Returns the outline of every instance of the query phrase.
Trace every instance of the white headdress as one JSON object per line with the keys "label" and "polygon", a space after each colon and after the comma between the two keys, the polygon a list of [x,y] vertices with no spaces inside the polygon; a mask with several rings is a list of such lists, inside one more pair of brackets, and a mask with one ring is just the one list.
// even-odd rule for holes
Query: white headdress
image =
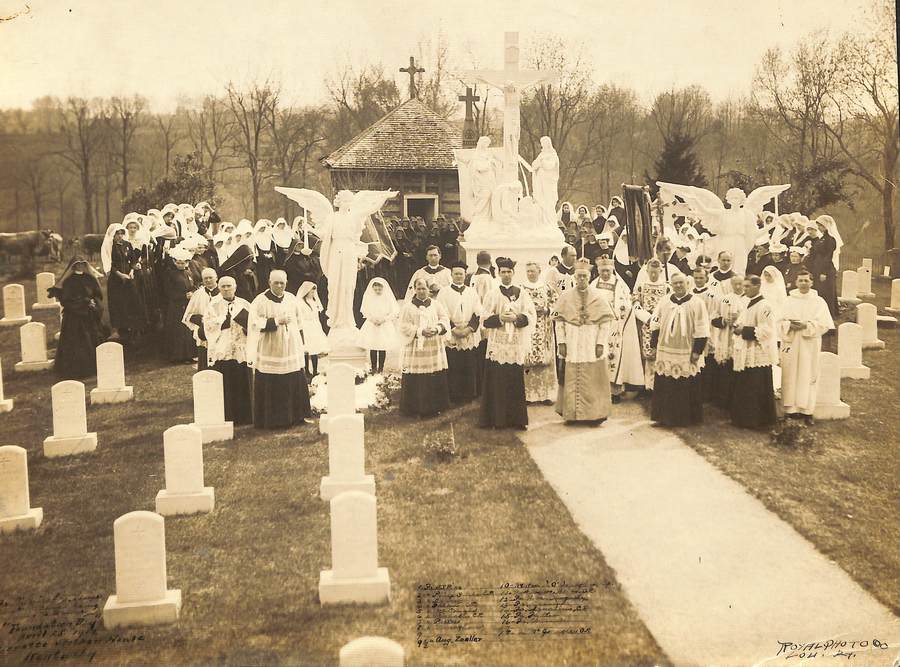
{"label": "white headdress", "polygon": [[[368,318],[389,319],[399,314],[399,307],[392,291],[387,282],[383,278],[377,277],[370,281],[364,293],[360,309],[362,314]],[[382,293],[379,295],[375,294],[373,287],[376,284],[382,284]]]}
{"label": "white headdress", "polygon": [[111,259],[112,248],[115,234],[119,231],[125,232],[125,227],[120,223],[111,223],[107,229],[101,247],[101,263],[104,273],[109,274],[112,268]]}

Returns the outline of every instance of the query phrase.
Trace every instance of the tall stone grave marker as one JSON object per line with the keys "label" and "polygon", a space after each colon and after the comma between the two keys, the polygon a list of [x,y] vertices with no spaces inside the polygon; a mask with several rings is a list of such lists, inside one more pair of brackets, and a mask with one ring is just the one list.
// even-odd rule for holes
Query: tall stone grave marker
{"label": "tall stone grave marker", "polygon": [[895,315],[900,315],[900,279],[893,279],[891,283],[891,295],[890,306],[885,310]]}
{"label": "tall stone grave marker", "polygon": [[387,568],[378,567],[376,498],[372,495],[358,491],[346,491],[330,499],[331,521],[332,569],[320,572],[319,595],[321,604],[358,603],[379,604],[390,600],[390,582]]}
{"label": "tall stone grave marker", "polygon": [[9,284],[3,287],[4,316],[0,321],[0,327],[4,327],[19,326],[30,322],[32,318],[26,315],[25,305],[24,288],[21,284]]}
{"label": "tall stone grave marker", "polygon": [[839,355],[827,352],[820,352],[818,381],[817,385],[816,402],[813,415],[816,419],[829,420],[848,418],[850,414],[850,406],[841,401],[840,393],[841,373]]}
{"label": "tall stone grave marker", "polygon": [[878,339],[877,309],[875,305],[871,304],[862,304],[857,307],[857,322],[862,328],[862,345],[863,349],[884,349],[885,345],[883,341]]}
{"label": "tall stone grave marker", "polygon": [[848,270],[842,271],[841,284],[841,292],[839,300],[853,305],[861,303],[857,295],[858,291],[858,276],[856,271]]}
{"label": "tall stone grave marker", "polygon": [[838,326],[838,354],[840,362],[841,378],[864,379],[870,379],[870,369],[863,364],[862,353],[862,328],[858,323],[846,322]]}
{"label": "tall stone grave marker", "polygon": [[14,365],[15,372],[30,372],[47,370],[53,366],[53,361],[47,359],[46,336],[46,329],[44,324],[37,322],[29,322],[19,328],[21,354],[22,360]]}
{"label": "tall stone grave marker", "polygon": [[145,511],[134,511],[119,517],[114,523],[115,562],[116,574],[116,593],[109,596],[103,610],[103,620],[106,628],[173,623],[178,619],[182,602],[181,590],[167,589],[165,537],[163,516]]}
{"label": "tall stone grave marker", "polygon": [[403,647],[398,643],[385,637],[365,636],[354,640],[342,647],[339,654],[339,667],[404,667],[405,661],[405,653]]}
{"label": "tall stone grave marker", "polygon": [[133,386],[125,386],[124,354],[122,345],[116,342],[106,342],[96,347],[97,383],[97,387],[90,391],[91,404],[101,404],[126,402],[133,399]]}
{"label": "tall stone grave marker", "polygon": [[858,282],[857,281],[858,298],[863,299],[871,299],[875,296],[871,289],[872,273],[871,268],[863,266],[857,270]]}
{"label": "tall stone grave marker", "polygon": [[223,378],[222,374],[217,371],[209,369],[195,373],[192,379],[193,391],[194,417],[193,425],[201,430],[203,444],[233,439],[233,422],[225,422]]}
{"label": "tall stone grave marker", "polygon": [[14,403],[13,399],[8,399],[4,398],[3,382],[2,369],[2,363],[0,363],[0,413],[10,412],[14,407]]}
{"label": "tall stone grave marker", "polygon": [[97,433],[87,433],[85,398],[85,389],[83,383],[73,380],[67,380],[56,383],[51,390],[54,434],[44,440],[43,447],[44,454],[47,458],[72,455],[96,450],[97,444]]}
{"label": "tall stone grave marker", "polygon": [[27,453],[24,448],[16,446],[0,446],[0,533],[12,532],[18,529],[27,530],[35,529],[41,524],[43,517],[42,508],[31,508],[30,501],[27,462]]}
{"label": "tall stone grave marker", "polygon": [[330,363],[327,369],[327,414],[320,415],[319,424],[320,433],[327,433],[329,418],[341,415],[351,415],[356,413],[355,386],[355,368],[347,363]]}
{"label": "tall stone grave marker", "polygon": [[166,488],[159,491],[156,497],[156,512],[163,516],[209,512],[214,508],[214,488],[204,486],[202,435],[197,427],[190,425],[177,425],[166,430],[163,435],[164,439],[165,474]]}
{"label": "tall stone grave marker", "polygon": [[321,479],[320,493],[322,500],[328,500],[345,491],[355,490],[375,495],[375,486],[374,475],[365,475],[364,422],[364,416],[359,414],[333,416],[330,420],[328,427],[329,475]]}
{"label": "tall stone grave marker", "polygon": [[862,266],[869,269],[870,273],[873,271],[873,260],[870,258],[863,258],[862,261]]}
{"label": "tall stone grave marker", "polygon": [[62,307],[56,298],[48,296],[47,290],[55,284],[56,278],[52,272],[41,272],[36,275],[36,284],[37,302],[32,306],[32,310],[58,310]]}

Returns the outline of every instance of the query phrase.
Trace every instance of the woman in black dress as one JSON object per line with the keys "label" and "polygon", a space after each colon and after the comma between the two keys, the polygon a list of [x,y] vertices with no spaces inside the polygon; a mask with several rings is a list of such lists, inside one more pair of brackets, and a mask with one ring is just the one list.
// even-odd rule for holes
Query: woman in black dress
{"label": "woman in black dress", "polygon": [[170,251],[168,260],[164,264],[162,280],[162,298],[164,305],[164,339],[165,353],[169,361],[191,363],[196,357],[195,342],[191,332],[182,322],[186,307],[195,288],[193,281],[188,270],[188,264],[192,254],[189,250],[179,247]]}
{"label": "woman in black dress", "polygon": [[832,317],[836,317],[838,313],[836,278],[836,270],[833,262],[833,258],[836,247],[836,240],[828,234],[824,224],[811,223],[806,229],[812,240],[806,264],[813,277],[813,285],[819,296],[825,300],[827,304]]}
{"label": "woman in black dress", "polygon": [[96,348],[104,339],[105,328],[101,321],[101,308],[102,294],[96,270],[82,257],[76,255],[70,262],[59,281],[48,290],[48,295],[58,299],[62,307],[62,318],[59,341],[53,370],[60,379],[78,379],[96,375]]}
{"label": "woman in black dress", "polygon": [[101,251],[101,258],[104,270],[107,275],[107,297],[112,335],[110,339],[128,341],[145,329],[147,323],[146,310],[139,286],[135,279],[135,268],[140,266],[141,253],[126,240],[126,228],[117,222],[108,227]]}

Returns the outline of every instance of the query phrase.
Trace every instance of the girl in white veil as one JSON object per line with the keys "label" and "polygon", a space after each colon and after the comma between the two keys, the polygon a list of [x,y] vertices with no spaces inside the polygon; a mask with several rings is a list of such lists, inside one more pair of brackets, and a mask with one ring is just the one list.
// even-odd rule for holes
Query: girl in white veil
{"label": "girl in white veil", "polygon": [[298,309],[301,315],[301,326],[303,334],[306,355],[305,359],[307,377],[311,378],[317,375],[319,355],[328,353],[330,346],[321,324],[320,315],[324,309],[318,295],[315,283],[308,281],[303,281],[297,292]]}
{"label": "girl in white veil", "polygon": [[828,215],[822,215],[815,219],[815,222],[824,226],[829,234],[835,241],[836,246],[833,255],[833,264],[836,271],[840,270],[839,260],[842,247],[844,243],[837,227],[836,222],[832,216]]}
{"label": "girl in white veil", "polygon": [[365,320],[360,330],[360,346],[369,350],[373,373],[383,373],[387,351],[398,349],[400,345],[400,337],[397,330],[396,323],[399,313],[399,307],[391,289],[383,278],[377,277],[370,281],[363,296],[360,310]]}
{"label": "girl in white veil", "polygon": [[[761,273],[761,282],[760,293],[772,310],[774,322],[779,322],[786,305],[788,296],[783,275],[775,266],[766,266]],[[769,338],[773,363],[773,381],[774,389],[778,390],[781,385],[781,373],[779,359],[780,327],[775,327],[776,335]]]}

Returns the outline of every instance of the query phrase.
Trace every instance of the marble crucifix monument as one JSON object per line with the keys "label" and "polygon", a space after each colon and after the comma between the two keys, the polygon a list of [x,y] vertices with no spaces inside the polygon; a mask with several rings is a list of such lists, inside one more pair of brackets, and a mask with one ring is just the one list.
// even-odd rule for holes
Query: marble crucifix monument
{"label": "marble crucifix monument", "polygon": [[[480,137],[475,147],[454,150],[459,173],[462,217],[469,221],[470,225],[461,244],[466,252],[467,261],[471,264],[478,251],[487,250],[493,257],[507,256],[516,260],[523,274],[526,261],[536,261],[545,266],[552,255],[558,253],[565,240],[555,221],[555,209],[558,198],[559,160],[550,137],[541,137],[541,151],[531,164],[518,154],[521,132],[520,109],[522,93],[533,86],[553,84],[558,78],[558,72],[520,69],[519,33],[506,32],[504,42],[504,68],[497,70],[475,70],[459,72],[458,77],[467,84],[478,83],[501,90],[503,94],[503,146],[491,148],[489,137]],[[520,179],[520,168],[532,174],[532,186],[529,190],[527,178]]]}

